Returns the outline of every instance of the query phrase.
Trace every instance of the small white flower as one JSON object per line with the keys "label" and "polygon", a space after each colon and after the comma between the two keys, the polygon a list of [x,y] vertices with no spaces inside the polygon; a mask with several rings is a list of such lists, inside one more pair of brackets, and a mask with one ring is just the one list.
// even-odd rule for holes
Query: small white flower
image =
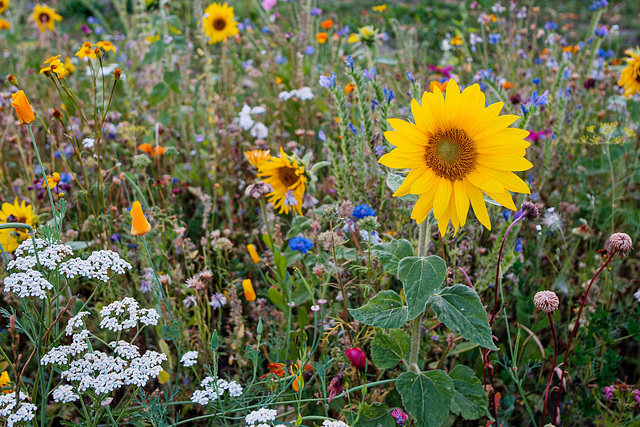
{"label": "small white flower", "polygon": [[90,149],[94,147],[95,143],[95,139],[93,138],[84,138],[82,142],[83,147],[87,149]]}
{"label": "small white flower", "polygon": [[260,139],[265,139],[268,137],[269,131],[268,133],[268,128],[261,122],[257,122],[252,128],[250,132],[251,136]]}
{"label": "small white flower", "polygon": [[189,351],[183,355],[181,359],[181,363],[186,367],[190,367],[196,364],[197,362],[198,356],[198,352],[196,351]]}

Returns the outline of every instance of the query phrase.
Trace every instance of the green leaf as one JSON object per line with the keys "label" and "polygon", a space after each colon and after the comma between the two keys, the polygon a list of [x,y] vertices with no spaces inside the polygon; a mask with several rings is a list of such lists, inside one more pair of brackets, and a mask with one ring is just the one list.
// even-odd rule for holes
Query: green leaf
{"label": "green leaf", "polygon": [[316,163],[315,163],[311,169],[311,174],[314,175],[318,172],[321,168],[330,166],[331,164],[331,162],[327,161],[321,161]]}
{"label": "green leaf", "polygon": [[374,364],[380,369],[389,369],[393,368],[402,360],[403,360],[410,349],[411,343],[409,336],[401,329],[390,329],[388,335],[384,333],[381,329],[378,329],[375,337],[371,343],[371,354]]}
{"label": "green leaf", "polygon": [[313,221],[311,218],[300,216],[296,216],[293,220],[290,228],[285,236],[285,240],[290,239],[300,234],[309,228]]}
{"label": "green leaf", "polygon": [[439,320],[443,322],[446,326],[454,332],[460,334],[464,338],[472,342],[493,350],[498,349],[493,342],[487,316],[482,304],[475,290],[465,285],[459,284],[453,286],[444,288],[432,296],[429,302]]}
{"label": "green leaf", "polygon": [[[405,178],[403,176],[391,173],[389,173],[386,182],[388,187],[394,192],[400,187]],[[403,201],[416,203],[418,199],[418,195],[408,194],[399,198],[399,199]]]}
{"label": "green leaf", "polygon": [[170,89],[177,93],[181,92],[180,86],[182,82],[182,78],[181,74],[179,70],[175,70],[173,71],[166,71],[164,74],[164,80],[168,85]]}
{"label": "green leaf", "polygon": [[372,251],[380,260],[385,272],[394,275],[398,275],[398,263],[402,258],[413,256],[414,252],[412,244],[407,239],[402,239],[398,240],[394,240],[390,242],[376,245],[372,247]]}
{"label": "green leaf", "polygon": [[398,265],[398,278],[403,282],[405,297],[408,308],[409,320],[411,320],[423,313],[430,298],[434,293],[441,289],[445,281],[447,269],[446,264],[439,256],[430,256],[428,257],[408,257],[401,260]]}
{"label": "green leaf", "polygon": [[149,104],[151,106],[153,106],[164,100],[168,96],[169,92],[169,86],[163,82],[158,82],[153,88],[150,95]]}
{"label": "green leaf", "polygon": [[277,289],[272,287],[268,289],[267,294],[268,297],[271,302],[279,309],[283,312],[286,312],[286,305],[284,299],[282,295]]}
{"label": "green leaf", "polygon": [[356,309],[348,309],[352,316],[362,324],[388,329],[394,329],[402,327],[407,321],[407,308],[403,305],[401,297],[395,292],[391,290],[386,290],[380,292],[367,302],[363,307]]}
{"label": "green leaf", "polygon": [[396,381],[396,387],[402,398],[403,404],[412,416],[415,421],[417,426],[426,427],[438,427],[442,425],[447,418],[452,404],[454,393],[454,385],[452,380],[443,370],[433,370],[417,374],[414,372],[406,372],[400,375]]}
{"label": "green leaf", "polygon": [[468,420],[475,420],[485,415],[488,405],[488,398],[481,382],[475,375],[472,369],[464,365],[458,365],[449,373],[449,377],[453,380],[455,391],[451,411],[457,415],[462,415],[462,417]]}
{"label": "green leaf", "polygon": [[396,423],[391,414],[390,408],[385,404],[378,402],[371,403],[373,404],[363,403],[360,406],[357,419],[358,420],[354,425],[354,427],[395,427]]}
{"label": "green leaf", "polygon": [[166,47],[165,43],[159,41],[151,44],[149,51],[145,55],[142,65],[144,66],[160,61],[164,54]]}
{"label": "green leaf", "polygon": [[630,100],[626,100],[626,105],[631,121],[637,124],[640,123],[640,101],[632,100],[628,99]]}

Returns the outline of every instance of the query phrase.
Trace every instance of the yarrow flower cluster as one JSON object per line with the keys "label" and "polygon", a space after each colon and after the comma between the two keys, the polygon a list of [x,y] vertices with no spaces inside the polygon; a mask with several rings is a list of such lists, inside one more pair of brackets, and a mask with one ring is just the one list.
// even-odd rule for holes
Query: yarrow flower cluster
{"label": "yarrow flower cluster", "polygon": [[76,401],[80,398],[73,390],[73,386],[67,384],[63,384],[54,390],[52,394],[53,398],[55,402],[68,403]]}
{"label": "yarrow flower cluster", "polygon": [[68,278],[73,278],[81,276],[91,279],[95,279],[105,283],[115,274],[124,274],[127,270],[132,268],[131,264],[121,259],[117,253],[110,250],[102,250],[93,252],[86,260],[77,257],[61,263],[59,268],[61,273]]}
{"label": "yarrow flower cluster", "polygon": [[242,395],[243,389],[241,385],[235,381],[229,382],[225,380],[210,376],[207,376],[201,383],[201,389],[194,391],[191,400],[195,403],[202,405],[206,405],[223,397],[225,392],[228,392],[230,397],[238,397]]}
{"label": "yarrow flower cluster", "polygon": [[46,290],[51,290],[53,286],[38,270],[28,270],[26,271],[13,273],[3,281],[5,285],[4,290],[6,292],[15,292],[20,298],[31,297],[36,297],[40,299],[46,299]]}
{"label": "yarrow flower cluster", "polygon": [[302,88],[289,91],[284,91],[279,93],[279,97],[282,101],[286,101],[292,98],[297,98],[301,101],[307,101],[313,99],[314,95],[310,87],[303,87]]}
{"label": "yarrow flower cluster", "polygon": [[0,395],[0,417],[6,418],[6,424],[8,427],[12,427],[18,423],[30,421],[35,417],[35,413],[37,409],[37,406],[27,401],[28,396],[20,390],[19,395],[19,399],[16,399],[16,393],[12,392]]}
{"label": "yarrow flower cluster", "polygon": [[349,427],[349,425],[341,421],[335,420],[333,421],[329,420],[325,420],[322,425],[322,427]]}
{"label": "yarrow flower cluster", "polygon": [[51,271],[56,269],[59,264],[67,257],[74,255],[70,246],[61,244],[51,245],[47,246],[47,243],[42,239],[36,239],[36,246],[38,249],[38,260],[35,256],[32,239],[27,239],[15,251],[17,258],[9,262],[8,266],[9,270],[17,270],[26,271],[32,269],[37,266],[37,261],[39,260],[41,266]]}
{"label": "yarrow flower cluster", "polygon": [[136,327],[139,322],[145,325],[157,325],[159,316],[155,309],[140,309],[137,301],[133,298],[127,297],[120,301],[116,301],[102,308],[100,315],[103,318],[100,324],[100,328],[116,331],[120,331]]}
{"label": "yarrow flower cluster", "polygon": [[186,367],[190,367],[196,364],[197,363],[198,353],[197,351],[189,351],[183,355],[181,359],[181,363]]}
{"label": "yarrow flower cluster", "polygon": [[245,419],[247,426],[262,427],[268,427],[270,422],[275,421],[275,417],[277,416],[277,411],[273,409],[264,408],[260,408],[259,410],[253,411],[246,416]]}

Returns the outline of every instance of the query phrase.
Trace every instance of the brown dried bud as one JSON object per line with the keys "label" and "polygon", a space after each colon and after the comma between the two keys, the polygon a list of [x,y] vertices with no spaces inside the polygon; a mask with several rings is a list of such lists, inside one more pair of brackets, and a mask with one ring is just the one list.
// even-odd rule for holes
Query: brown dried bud
{"label": "brown dried bud", "polygon": [[121,68],[116,68],[113,72],[113,77],[115,81],[116,81],[120,80],[122,71]]}
{"label": "brown dried bud", "polygon": [[13,85],[16,86],[18,85],[18,82],[16,78],[13,74],[9,74],[7,78],[8,82]]}
{"label": "brown dried bud", "polygon": [[521,212],[523,216],[527,219],[532,220],[534,220],[540,216],[539,208],[532,202],[527,200],[526,200],[522,203],[521,208]]}
{"label": "brown dried bud", "polygon": [[611,235],[609,239],[608,244],[610,250],[614,250],[621,253],[625,256],[632,248],[632,240],[628,234],[620,232]]}
{"label": "brown dried bud", "polygon": [[54,119],[58,120],[62,120],[63,116],[62,112],[60,110],[56,109],[54,109],[53,111],[52,109],[51,115]]}
{"label": "brown dried bud", "polygon": [[536,308],[547,313],[552,313],[558,308],[559,304],[559,299],[556,294],[552,291],[539,291],[534,297],[534,304]]}
{"label": "brown dried bud", "polygon": [[267,183],[261,182],[257,182],[250,185],[245,189],[245,196],[253,198],[258,199],[265,196],[273,191],[273,187]]}

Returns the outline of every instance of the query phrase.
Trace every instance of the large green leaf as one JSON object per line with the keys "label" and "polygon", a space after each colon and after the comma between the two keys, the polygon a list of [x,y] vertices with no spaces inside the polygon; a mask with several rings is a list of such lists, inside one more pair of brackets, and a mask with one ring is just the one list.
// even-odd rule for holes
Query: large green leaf
{"label": "large green leaf", "polygon": [[389,330],[389,335],[385,334],[382,330],[378,329],[375,337],[371,343],[371,353],[374,364],[380,369],[390,369],[396,366],[403,359],[410,349],[411,342],[409,337],[402,329],[393,329]]}
{"label": "large green leaf", "polygon": [[354,427],[395,427],[396,423],[391,414],[390,408],[385,404],[378,402],[371,403],[373,404],[364,403],[360,405],[358,416],[358,420],[354,425]]}
{"label": "large green leaf", "polygon": [[[394,192],[400,187],[405,178],[403,176],[391,173],[389,173],[386,182],[388,187]],[[401,201],[411,202],[415,203],[418,199],[418,195],[408,194],[399,198]]]}
{"label": "large green leaf", "polygon": [[401,260],[398,265],[398,278],[403,282],[405,297],[408,308],[409,320],[416,318],[425,310],[427,303],[432,295],[437,291],[441,289],[445,281],[447,269],[446,264],[439,256],[430,256],[428,257],[408,257]]}
{"label": "large green leaf", "polygon": [[432,370],[418,374],[414,372],[406,372],[400,375],[396,381],[396,387],[402,398],[403,404],[412,416],[417,426],[426,427],[440,427],[448,417],[455,391],[453,381],[443,370]]}
{"label": "large green leaf", "polygon": [[398,264],[401,259],[413,256],[414,252],[412,244],[407,239],[400,239],[385,243],[376,245],[372,247],[372,251],[379,259],[385,271],[390,274],[394,275],[398,275]]}
{"label": "large green leaf", "polygon": [[165,71],[164,76],[164,82],[168,85],[170,89],[177,93],[181,93],[181,89],[180,86],[182,82],[182,76],[179,70],[174,70],[172,71]]}
{"label": "large green leaf", "polygon": [[451,411],[457,415],[462,415],[462,417],[468,420],[475,420],[485,415],[488,405],[488,399],[481,381],[475,375],[472,369],[464,365],[458,365],[448,374],[453,381],[455,390]]}
{"label": "large green leaf", "polygon": [[465,285],[458,284],[453,286],[443,288],[432,296],[429,302],[439,320],[443,322],[447,327],[464,338],[472,342],[493,350],[498,350],[492,340],[491,330],[488,321],[487,315],[479,298],[475,290]]}
{"label": "large green leaf", "polygon": [[391,290],[386,290],[380,292],[367,302],[363,307],[356,309],[349,309],[349,311],[354,318],[362,324],[388,329],[394,329],[402,327],[407,321],[407,308],[403,305],[401,297],[395,292]]}

